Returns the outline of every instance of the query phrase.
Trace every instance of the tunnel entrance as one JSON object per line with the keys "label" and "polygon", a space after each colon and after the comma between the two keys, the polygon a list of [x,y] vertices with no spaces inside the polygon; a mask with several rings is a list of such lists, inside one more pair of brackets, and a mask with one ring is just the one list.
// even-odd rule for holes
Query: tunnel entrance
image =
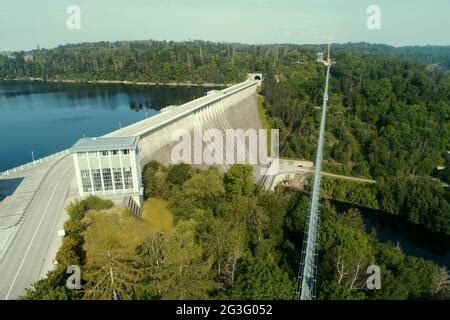
{"label": "tunnel entrance", "polygon": [[254,78],[254,80],[262,80],[261,77],[262,76],[256,75]]}

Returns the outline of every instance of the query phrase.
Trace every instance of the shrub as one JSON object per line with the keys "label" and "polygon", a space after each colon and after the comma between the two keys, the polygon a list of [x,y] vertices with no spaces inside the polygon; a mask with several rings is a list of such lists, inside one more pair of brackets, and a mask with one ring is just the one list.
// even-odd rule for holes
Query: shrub
{"label": "shrub", "polygon": [[83,201],[86,207],[86,211],[91,210],[97,210],[108,209],[112,207],[114,203],[110,200],[101,199],[101,198],[91,195],[84,200]]}

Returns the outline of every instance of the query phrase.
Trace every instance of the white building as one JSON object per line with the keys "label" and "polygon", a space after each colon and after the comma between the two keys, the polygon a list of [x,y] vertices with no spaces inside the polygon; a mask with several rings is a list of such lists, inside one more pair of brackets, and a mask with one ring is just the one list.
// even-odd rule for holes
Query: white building
{"label": "white building", "polygon": [[120,137],[116,138],[84,138],[75,143],[71,149],[73,156],[77,182],[80,196],[84,197],[88,195],[106,196],[107,198],[118,199],[122,199],[126,196],[130,196],[140,205],[142,202],[143,191],[142,184],[142,178],[139,159],[138,137]]}

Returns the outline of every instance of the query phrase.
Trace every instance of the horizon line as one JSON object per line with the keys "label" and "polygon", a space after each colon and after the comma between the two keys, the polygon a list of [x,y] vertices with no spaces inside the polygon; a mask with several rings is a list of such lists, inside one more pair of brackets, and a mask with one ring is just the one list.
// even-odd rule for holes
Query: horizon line
{"label": "horizon line", "polygon": [[[4,50],[0,50],[0,53],[6,53],[29,52],[39,50],[52,50],[60,47],[90,44],[96,44],[104,42],[108,43],[147,42],[165,42],[169,43],[172,42],[176,43],[199,42],[218,44],[240,45],[249,46],[273,46],[277,45],[284,46],[288,45],[301,46],[322,46],[328,44],[324,42],[310,43],[278,42],[258,43],[235,42],[229,41],[219,41],[198,39],[176,40],[172,40],[142,39],[140,40],[108,40],[88,41],[69,43],[71,42],[48,47],[42,47],[39,45],[33,49]],[[418,44],[398,45],[394,45],[386,43],[361,41],[349,41],[347,42],[333,42],[334,47],[335,46],[350,44],[354,44],[381,45],[394,48],[396,49],[408,47],[450,47],[450,44]]]}

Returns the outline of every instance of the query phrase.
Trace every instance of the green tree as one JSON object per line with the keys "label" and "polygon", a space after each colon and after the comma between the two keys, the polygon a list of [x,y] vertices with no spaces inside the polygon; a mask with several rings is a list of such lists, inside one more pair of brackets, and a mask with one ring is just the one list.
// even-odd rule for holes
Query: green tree
{"label": "green tree", "polygon": [[38,281],[32,284],[31,288],[27,288],[24,295],[19,298],[22,300],[79,300],[82,296],[82,291],[78,290],[71,290],[66,287],[66,283],[68,276],[64,267],[59,267],[49,272],[44,279]]}
{"label": "green tree", "polygon": [[218,289],[218,284],[213,280],[211,268],[212,264],[210,260],[205,260],[202,249],[195,241],[194,236],[195,222],[191,221],[180,221],[176,227],[176,231],[172,236],[161,232],[154,233],[141,245],[137,249],[137,253],[140,259],[138,266],[143,272],[142,288],[140,294],[140,298],[147,299],[206,299],[212,291]]}
{"label": "green tree", "polygon": [[247,196],[252,194],[254,187],[252,177],[253,170],[252,166],[248,165],[235,164],[235,165],[230,166],[224,177],[225,190],[230,196],[237,195]]}
{"label": "green tree", "polygon": [[[239,299],[247,299],[251,300],[264,299],[293,299],[295,291],[294,281],[289,278],[288,274],[279,267],[267,248],[258,250],[255,257],[245,256],[239,268],[239,274],[232,292],[232,298]],[[261,247],[265,246],[262,243]]]}
{"label": "green tree", "polygon": [[167,171],[167,176],[166,181],[171,184],[174,185],[180,186],[190,178],[192,174],[191,173],[191,166],[187,164],[183,163],[179,163],[181,164],[170,165]]}
{"label": "green tree", "polygon": [[82,299],[99,300],[127,300],[136,298],[139,285],[139,275],[140,271],[133,266],[133,257],[124,257],[121,252],[113,247],[107,247],[101,256],[97,256],[95,261],[86,267],[86,278],[87,282],[84,286],[85,293]]}

